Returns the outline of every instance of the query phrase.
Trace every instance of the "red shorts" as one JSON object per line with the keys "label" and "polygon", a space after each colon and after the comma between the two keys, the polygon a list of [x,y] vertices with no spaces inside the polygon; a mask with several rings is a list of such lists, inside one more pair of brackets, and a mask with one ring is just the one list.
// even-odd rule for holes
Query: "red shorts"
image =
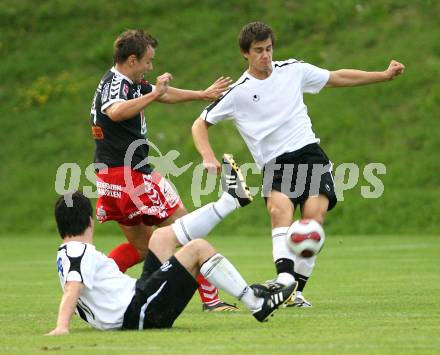
{"label": "red shorts", "polygon": [[178,195],[168,181],[158,173],[154,171],[150,174],[144,174],[127,167],[112,167],[114,168],[103,169],[97,172],[97,182],[98,198],[96,206],[96,215],[99,222],[102,223],[108,220],[114,220],[124,225],[135,225],[141,223],[148,225],[156,225],[161,223],[174,213],[176,209],[182,205]]}

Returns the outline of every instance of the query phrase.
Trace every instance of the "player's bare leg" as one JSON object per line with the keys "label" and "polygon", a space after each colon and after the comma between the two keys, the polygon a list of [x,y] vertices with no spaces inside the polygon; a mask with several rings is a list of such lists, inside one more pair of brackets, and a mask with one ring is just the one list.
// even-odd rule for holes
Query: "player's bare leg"
{"label": "player's bare leg", "polygon": [[145,258],[146,253],[148,249],[148,243],[151,236],[153,232],[153,228],[142,223],[132,226],[128,226],[119,224],[120,228],[124,234],[128,242],[136,248],[140,255],[141,259]]}
{"label": "player's bare leg", "polygon": [[[135,224],[137,225],[130,226],[119,224],[120,228],[124,234],[128,242],[119,245],[109,253],[109,257],[113,258],[122,272],[125,272],[128,268],[141,262],[145,257],[148,250],[148,246],[150,238],[153,232],[153,226],[148,226],[142,223]],[[174,214],[160,225],[170,225],[178,218],[188,213],[183,205],[175,210]]]}
{"label": "player's bare leg", "polygon": [[[312,307],[311,303],[305,299],[302,292],[307,282],[313,271],[315,264],[316,256],[309,258],[303,258],[300,256],[296,256],[295,261],[295,277],[298,283],[298,288],[295,299],[288,303],[287,306],[302,307]],[[320,193],[320,195],[307,198],[303,205],[301,210],[303,219],[313,219],[323,225],[329,204],[328,197]]]}
{"label": "player's bare leg", "polygon": [[320,195],[312,197],[307,198],[305,202],[302,207],[302,218],[307,219],[314,219],[322,225],[324,224],[325,217],[327,213],[329,202],[328,197],[320,193]]}
{"label": "player's bare leg", "polygon": [[[154,230],[153,226],[148,226],[140,222],[139,224],[131,226],[120,224],[119,225],[127,240],[137,251],[139,254],[141,259],[137,262],[139,262],[144,259],[148,250],[148,246],[149,242]],[[183,206],[181,206],[168,218],[157,227],[159,228],[171,225],[176,219],[181,217],[187,214],[187,209]]]}
{"label": "player's bare leg", "polygon": [[153,231],[152,227],[144,225],[143,223],[131,226],[128,226],[120,224],[119,225],[128,242],[120,244],[111,251],[108,256],[113,259],[114,259],[120,270],[124,272],[132,266],[142,261],[145,257],[148,247],[148,243]]}
{"label": "player's bare leg", "polygon": [[203,239],[202,239],[200,240],[193,241],[178,251],[175,255],[177,259],[193,276],[195,278],[197,277],[200,271],[200,267],[208,260],[216,254],[216,251],[212,245]]}
{"label": "player's bare leg", "polygon": [[288,227],[293,223],[294,207],[292,203],[288,197],[284,194],[276,190],[272,190],[270,196],[267,197],[267,201],[266,206],[271,219],[272,228],[284,227]]}
{"label": "player's bare leg", "polygon": [[165,226],[155,230],[149,244],[149,248],[156,256],[160,261],[162,263],[176,253],[176,249],[180,245],[171,226]]}
{"label": "player's bare leg", "polygon": [[273,189],[267,199],[266,204],[268,212],[271,218],[272,228],[273,257],[278,277],[274,280],[268,281],[274,284],[287,285],[292,283],[295,281],[294,274],[294,264],[295,256],[288,247],[285,240],[287,231],[293,221],[294,207],[289,198],[284,194]]}

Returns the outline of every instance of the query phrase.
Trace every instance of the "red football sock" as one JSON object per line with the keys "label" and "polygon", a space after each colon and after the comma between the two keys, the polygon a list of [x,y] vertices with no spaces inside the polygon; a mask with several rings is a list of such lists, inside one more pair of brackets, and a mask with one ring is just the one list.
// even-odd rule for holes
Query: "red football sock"
{"label": "red football sock", "polygon": [[125,272],[127,269],[141,261],[141,256],[137,250],[132,244],[128,243],[123,243],[114,248],[108,255],[108,257],[113,259],[116,263],[121,272]]}
{"label": "red football sock", "polygon": [[198,290],[202,303],[212,306],[217,304],[221,301],[220,300],[218,296],[218,289],[202,276],[202,274],[199,274],[197,278],[197,282],[199,283],[199,287]]}

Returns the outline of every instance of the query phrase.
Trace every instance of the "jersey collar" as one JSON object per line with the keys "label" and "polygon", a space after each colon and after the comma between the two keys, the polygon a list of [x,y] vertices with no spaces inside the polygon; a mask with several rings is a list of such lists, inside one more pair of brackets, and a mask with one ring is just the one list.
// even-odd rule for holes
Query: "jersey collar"
{"label": "jersey collar", "polygon": [[132,86],[133,82],[130,78],[129,78],[123,74],[118,71],[114,66],[113,68],[112,66],[111,71],[114,73],[122,77],[128,81]]}
{"label": "jersey collar", "polygon": [[270,75],[265,79],[259,79],[254,76],[251,74],[250,74],[248,70],[244,71],[246,72],[244,73],[247,78],[254,80],[258,82],[263,82],[270,79],[273,76],[275,68],[274,62],[272,60],[272,71]]}

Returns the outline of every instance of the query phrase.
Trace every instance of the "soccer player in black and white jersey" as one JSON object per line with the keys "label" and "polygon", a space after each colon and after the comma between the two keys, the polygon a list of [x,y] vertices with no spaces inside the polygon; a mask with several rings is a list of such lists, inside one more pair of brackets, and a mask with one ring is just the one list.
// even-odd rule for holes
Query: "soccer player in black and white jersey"
{"label": "soccer player in black and white jersey", "polygon": [[[113,53],[114,65],[101,79],[93,99],[91,114],[92,133],[96,144],[95,158],[98,196],[96,207],[97,219],[101,223],[111,220],[117,221],[128,242],[118,246],[109,253],[123,272],[128,268],[142,261],[148,248],[148,242],[154,226],[171,224],[177,218],[187,213],[178,195],[169,182],[148,164],[149,145],[146,138],[147,130],[147,123],[144,110],[154,102],[165,103],[174,103],[198,100],[212,101],[218,98],[231,82],[229,78],[221,77],[205,90],[196,91],[173,88],[169,84],[173,76],[168,72],[157,77],[155,85],[148,83],[143,76],[152,71],[156,48],[158,44],[156,39],[142,30],[126,30],[115,40]],[[199,281],[201,285],[199,292],[202,299],[204,310],[235,310],[236,308],[220,300],[216,289],[200,276]]]}
{"label": "soccer player in black and white jersey", "polygon": [[263,188],[267,210],[271,218],[272,231],[273,256],[278,277],[267,284],[269,288],[289,284],[295,280],[299,282],[297,296],[289,305],[300,307],[310,307],[311,303],[304,298],[302,292],[307,281],[311,275],[315,264],[315,257],[307,258],[296,256],[289,250],[285,242],[287,229],[292,223],[295,210],[300,206],[302,218],[313,219],[323,224],[327,211],[331,210],[337,202],[331,170],[332,164],[320,146],[320,141],[312,130],[312,124],[303,100],[303,93],[318,93],[323,87],[348,87],[388,81],[403,73],[404,65],[392,59],[386,71],[372,72],[349,69],[329,71],[295,59],[276,61],[272,60],[275,35],[271,28],[262,22],[255,22],[244,25],[239,36],[239,44],[241,53],[248,63],[248,68],[223,96],[205,109],[199,118],[194,122],[192,130],[195,144],[203,159],[204,166],[209,170],[218,170],[220,165],[209,143],[208,127],[226,119],[232,120],[246,143],[256,163],[263,171]]}
{"label": "soccer player in black and white jersey", "polygon": [[[93,210],[89,199],[78,192],[59,197],[55,205],[55,217],[60,235],[63,241],[57,252],[57,268],[63,294],[59,307],[56,327],[46,335],[61,335],[68,334],[71,317],[76,313],[85,321],[95,328],[102,330],[170,328],[191,299],[198,286],[196,278],[199,273],[203,274],[210,282],[242,301],[258,321],[263,322],[296,291],[296,284],[277,290],[266,292],[256,285],[249,286],[232,264],[206,241],[202,238],[222,219],[210,217],[214,213],[220,213],[224,217],[236,209],[239,203],[232,190],[223,192],[224,198],[182,217],[175,224],[155,230],[149,242],[149,249],[140,279],[136,280],[121,272],[114,261],[97,250],[93,244]],[[199,227],[194,226],[191,220],[203,221]],[[177,244],[185,245],[175,254]],[[197,234],[202,228],[204,233]],[[187,240],[181,241],[182,236]]]}

